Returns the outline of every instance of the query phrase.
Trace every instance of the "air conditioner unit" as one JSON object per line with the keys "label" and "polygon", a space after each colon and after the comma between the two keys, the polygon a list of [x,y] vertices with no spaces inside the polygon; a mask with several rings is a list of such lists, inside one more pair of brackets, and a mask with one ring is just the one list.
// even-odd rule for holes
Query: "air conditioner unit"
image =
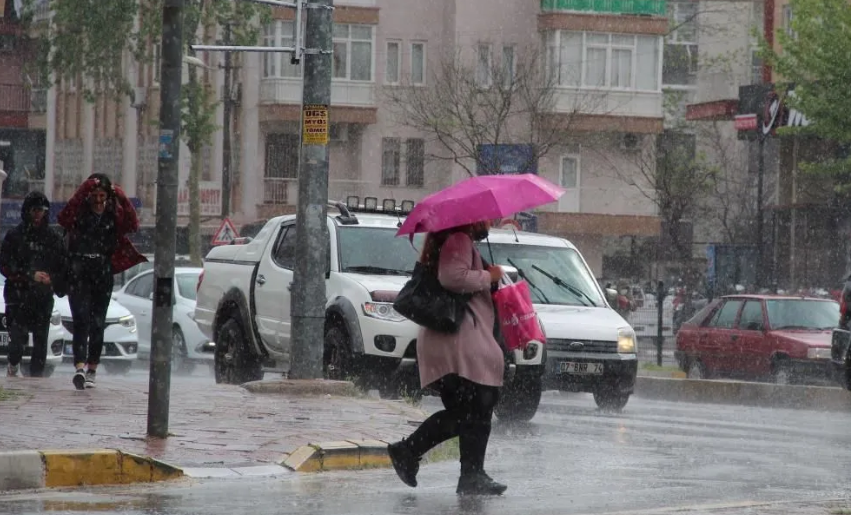
{"label": "air conditioner unit", "polygon": [[147,87],[135,87],[133,92],[132,107],[139,109],[140,108],[144,109],[147,105]]}
{"label": "air conditioner unit", "polygon": [[335,142],[347,142],[349,139],[349,124],[331,124],[329,136],[330,141]]}
{"label": "air conditioner unit", "polygon": [[634,133],[625,133],[621,135],[620,142],[620,149],[627,151],[633,151],[638,150],[641,142],[641,139],[639,135]]}

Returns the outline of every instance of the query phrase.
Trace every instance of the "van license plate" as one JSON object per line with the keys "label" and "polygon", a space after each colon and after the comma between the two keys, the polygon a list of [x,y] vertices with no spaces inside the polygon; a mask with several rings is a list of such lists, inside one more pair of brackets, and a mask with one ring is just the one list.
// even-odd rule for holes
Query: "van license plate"
{"label": "van license plate", "polygon": [[603,363],[587,363],[565,362],[560,362],[560,373],[563,373],[579,375],[599,375],[603,373]]}

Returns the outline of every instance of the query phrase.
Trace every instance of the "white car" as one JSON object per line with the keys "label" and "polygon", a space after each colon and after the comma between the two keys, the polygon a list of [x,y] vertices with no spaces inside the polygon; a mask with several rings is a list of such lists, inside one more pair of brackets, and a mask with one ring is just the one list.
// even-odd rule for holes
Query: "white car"
{"label": "white car", "polygon": [[[203,269],[190,267],[176,267],[175,274],[173,320],[173,359],[172,370],[189,373],[197,363],[205,363],[212,367],[214,356],[214,346],[200,330],[195,322],[196,292],[199,277]],[[152,303],[154,283],[154,270],[147,270],[130,279],[122,288],[113,294],[113,299],[130,310],[137,320],[139,341],[139,359],[149,359],[151,350],[152,320]]]}
{"label": "white car", "polygon": [[[138,346],[138,336],[135,317],[123,306],[111,299],[107,312],[104,336],[104,345],[100,362],[109,374],[127,374],[137,358]],[[68,363],[73,363],[72,335],[73,325],[70,307],[67,296],[56,300],[55,305],[61,316],[62,324],[67,332],[67,337],[64,343],[63,362]]]}
{"label": "white car", "polygon": [[[55,367],[62,362],[63,343],[65,339],[70,337],[61,323],[61,317],[56,305],[60,299],[54,297],[55,303],[48,334],[48,349],[43,377],[48,377],[53,374]],[[6,318],[3,314],[0,323],[0,363],[4,364],[8,363],[9,334],[8,333]],[[29,375],[29,363],[33,345],[32,335],[30,334],[28,346],[25,350],[21,365],[21,372],[25,375]],[[5,314],[5,302],[2,295],[2,291],[6,278],[0,275],[0,312]]]}

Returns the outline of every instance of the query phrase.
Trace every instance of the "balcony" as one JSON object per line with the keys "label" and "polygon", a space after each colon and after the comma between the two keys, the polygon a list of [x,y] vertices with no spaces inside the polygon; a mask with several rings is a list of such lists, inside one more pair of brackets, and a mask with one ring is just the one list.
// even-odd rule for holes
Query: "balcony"
{"label": "balcony", "polygon": [[[371,82],[332,81],[331,100],[332,105],[376,108],[375,91],[375,84]],[[260,81],[260,104],[301,104],[303,88],[302,80],[293,78],[267,78]]]}
{"label": "balcony", "polygon": [[573,113],[610,116],[633,117],[663,118],[662,92],[644,91],[598,90],[567,88],[560,87],[555,89],[554,98],[554,112],[569,114]]}
{"label": "balcony", "polygon": [[541,12],[574,12],[604,14],[639,15],[652,16],[666,16],[666,0],[541,0]]}

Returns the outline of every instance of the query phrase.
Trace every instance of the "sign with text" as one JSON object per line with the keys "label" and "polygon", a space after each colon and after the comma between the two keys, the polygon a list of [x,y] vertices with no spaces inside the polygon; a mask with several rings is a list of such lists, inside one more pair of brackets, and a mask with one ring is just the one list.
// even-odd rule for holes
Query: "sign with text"
{"label": "sign with text", "polygon": [[[212,216],[217,217],[221,215],[222,203],[222,193],[220,185],[214,182],[208,182],[204,181],[199,186],[200,213],[202,217],[207,217]],[[188,184],[178,188],[178,216],[189,216],[190,197]]]}
{"label": "sign with text", "polygon": [[526,144],[499,144],[495,145],[478,145],[477,175],[481,175],[538,173],[537,166],[537,157],[533,146]]}
{"label": "sign with text", "polygon": [[329,138],[329,126],[328,107],[323,105],[317,105],[313,104],[304,106],[303,110],[302,131],[303,129],[302,140],[302,145],[327,145]]}

